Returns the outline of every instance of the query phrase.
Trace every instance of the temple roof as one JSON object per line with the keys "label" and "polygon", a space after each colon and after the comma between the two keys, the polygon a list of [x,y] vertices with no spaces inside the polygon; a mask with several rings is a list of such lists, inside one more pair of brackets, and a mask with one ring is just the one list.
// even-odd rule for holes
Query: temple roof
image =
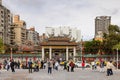
{"label": "temple roof", "polygon": [[41,43],[41,46],[77,46],[77,43],[73,41],[70,41],[70,38],[64,37],[50,37],[52,38],[48,38],[48,40]]}

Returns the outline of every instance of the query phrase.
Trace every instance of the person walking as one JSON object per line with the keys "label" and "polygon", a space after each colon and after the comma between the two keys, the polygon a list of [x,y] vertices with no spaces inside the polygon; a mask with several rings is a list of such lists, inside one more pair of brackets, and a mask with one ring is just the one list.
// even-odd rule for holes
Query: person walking
{"label": "person walking", "polygon": [[52,67],[53,65],[52,60],[49,60],[48,63],[48,74],[51,74],[52,72]]}
{"label": "person walking", "polygon": [[113,68],[114,67],[112,63],[112,61],[108,61],[107,64],[106,68],[107,66],[107,76],[113,75],[112,67]]}
{"label": "person walking", "polygon": [[17,63],[18,69],[20,69],[20,63],[19,59]]}
{"label": "person walking", "polygon": [[110,66],[111,64],[110,69],[110,75],[113,75],[113,68],[115,68],[111,60],[110,62]]}
{"label": "person walking", "polygon": [[33,64],[31,60],[31,58],[28,62],[29,73],[32,73],[32,64]]}
{"label": "person walking", "polygon": [[64,65],[63,71],[64,70],[68,69],[67,68],[67,62],[65,60]]}
{"label": "person walking", "polygon": [[41,68],[39,69],[43,69],[43,68],[44,63],[42,59],[41,64]]}
{"label": "person walking", "polygon": [[67,70],[69,73],[69,68],[70,68],[69,64],[70,64],[68,60],[66,66],[67,66]]}
{"label": "person walking", "polygon": [[59,64],[57,60],[55,63],[55,69],[58,70],[58,69]]}
{"label": "person walking", "polygon": [[84,70],[85,66],[85,61],[83,59],[81,66],[82,64],[82,70]]}
{"label": "person walking", "polygon": [[104,72],[105,61],[101,61],[100,64],[100,72]]}
{"label": "person walking", "polygon": [[71,61],[69,65],[70,65],[71,69],[71,72],[74,72],[74,69],[75,65],[73,61]]}
{"label": "person walking", "polygon": [[[0,63],[0,71],[2,69],[2,63]],[[1,73],[2,72],[0,72],[0,73]]]}
{"label": "person walking", "polygon": [[14,69],[15,64],[13,59],[12,58],[10,65],[12,72],[15,72],[15,67]]}
{"label": "person walking", "polygon": [[36,65],[36,69],[38,73],[39,70],[39,64],[37,60]]}
{"label": "person walking", "polygon": [[7,72],[10,68],[10,66],[11,62],[9,60],[6,66],[7,66]]}
{"label": "person walking", "polygon": [[46,66],[47,64],[44,60],[43,68],[46,69]]}
{"label": "person walking", "polygon": [[96,62],[94,60],[92,63],[91,61],[92,69],[93,70],[97,69],[96,68]]}

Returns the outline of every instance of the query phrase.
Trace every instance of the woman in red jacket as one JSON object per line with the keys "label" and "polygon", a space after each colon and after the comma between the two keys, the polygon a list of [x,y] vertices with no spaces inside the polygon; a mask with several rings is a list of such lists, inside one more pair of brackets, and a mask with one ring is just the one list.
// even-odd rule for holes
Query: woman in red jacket
{"label": "woman in red jacket", "polygon": [[82,64],[82,71],[85,67],[85,61],[83,59]]}

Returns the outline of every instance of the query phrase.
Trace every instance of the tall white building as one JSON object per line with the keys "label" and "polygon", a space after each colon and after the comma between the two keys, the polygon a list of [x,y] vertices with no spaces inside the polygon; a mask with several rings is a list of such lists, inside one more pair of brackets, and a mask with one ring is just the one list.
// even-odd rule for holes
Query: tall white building
{"label": "tall white building", "polygon": [[75,40],[77,42],[81,41],[81,31],[75,27],[74,28],[70,27],[46,27],[46,34],[48,37],[53,36],[64,36],[72,38],[71,39],[71,40]]}

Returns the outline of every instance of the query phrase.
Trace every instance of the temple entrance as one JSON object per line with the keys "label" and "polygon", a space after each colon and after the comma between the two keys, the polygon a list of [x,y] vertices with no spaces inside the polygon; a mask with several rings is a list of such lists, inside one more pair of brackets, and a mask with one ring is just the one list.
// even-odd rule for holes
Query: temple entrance
{"label": "temple entrance", "polygon": [[53,49],[52,52],[52,58],[56,60],[60,60],[61,61],[66,60],[66,52],[65,51],[67,50],[63,49]]}

